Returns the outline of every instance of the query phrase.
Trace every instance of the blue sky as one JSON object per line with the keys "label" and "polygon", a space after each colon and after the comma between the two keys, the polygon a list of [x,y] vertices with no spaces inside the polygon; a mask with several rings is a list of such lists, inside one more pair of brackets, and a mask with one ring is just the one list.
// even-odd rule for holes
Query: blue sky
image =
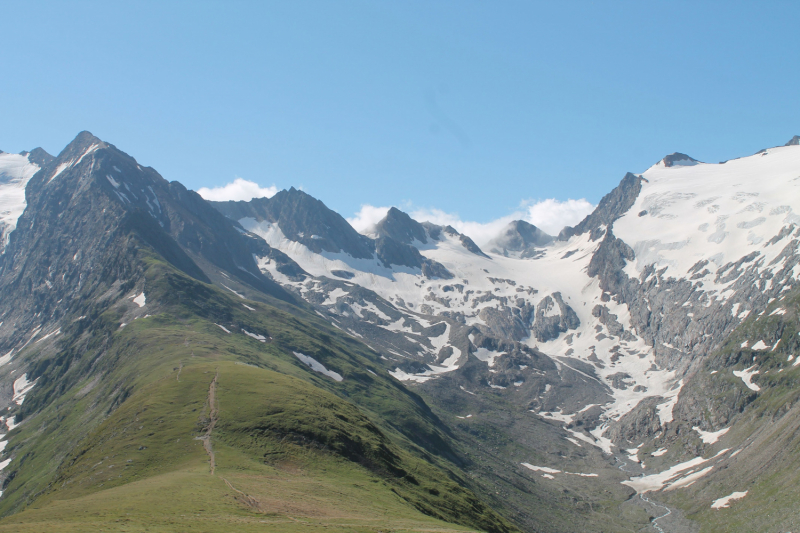
{"label": "blue sky", "polygon": [[349,218],[364,204],[402,208],[483,223],[520,212],[522,201],[582,199],[594,204],[629,171],[641,172],[669,152],[680,151],[712,163],[784,143],[800,130],[799,94],[800,2],[683,2],[366,2],[350,0],[338,2],[114,2],[4,2],[0,45],[2,60],[0,149],[14,152],[40,145],[55,154],[84,128],[190,188],[222,186],[238,177],[266,187],[300,187]]}

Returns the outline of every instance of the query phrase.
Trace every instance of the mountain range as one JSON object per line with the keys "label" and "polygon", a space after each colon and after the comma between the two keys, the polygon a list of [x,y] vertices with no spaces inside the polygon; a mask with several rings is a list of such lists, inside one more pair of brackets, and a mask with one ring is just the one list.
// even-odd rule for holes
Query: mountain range
{"label": "mountain range", "polygon": [[5,434],[0,439],[0,530],[294,531],[313,527],[339,531],[789,531],[799,526],[796,490],[800,468],[800,327],[797,316],[800,302],[800,148],[795,137],[785,145],[716,164],[674,152],[641,173],[627,173],[583,221],[552,236],[522,220],[512,222],[482,248],[452,227],[420,222],[395,207],[363,235],[321,201],[295,188],[245,202],[211,202],[84,131],[55,158],[39,148],[19,154],[0,153],[0,411]]}

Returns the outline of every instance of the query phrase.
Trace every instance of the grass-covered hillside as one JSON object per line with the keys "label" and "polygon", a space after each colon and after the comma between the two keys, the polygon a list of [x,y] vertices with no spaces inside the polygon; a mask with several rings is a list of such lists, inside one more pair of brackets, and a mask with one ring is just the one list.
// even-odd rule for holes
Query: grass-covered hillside
{"label": "grass-covered hillside", "polygon": [[[133,291],[146,293],[146,304],[140,310],[127,295],[90,319],[77,317],[49,348],[29,347],[18,356],[30,361],[29,379],[39,379],[16,414],[21,424],[9,433],[3,459],[9,459],[0,507],[0,531],[286,531],[318,529],[329,531],[512,531],[516,529],[481,502],[458,476],[464,462],[449,445],[447,430],[421,399],[388,376],[373,351],[303,310],[275,300],[272,304],[245,300],[187,276],[142,249],[138,252],[145,273]],[[316,360],[317,372],[294,353]],[[128,324],[132,308],[140,313]]]}

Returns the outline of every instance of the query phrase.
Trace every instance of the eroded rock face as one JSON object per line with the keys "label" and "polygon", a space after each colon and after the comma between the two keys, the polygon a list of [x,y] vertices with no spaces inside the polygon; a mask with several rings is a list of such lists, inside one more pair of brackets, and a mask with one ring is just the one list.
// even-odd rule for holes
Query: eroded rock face
{"label": "eroded rock face", "polygon": [[521,316],[512,312],[511,308],[503,306],[499,308],[487,307],[482,309],[479,314],[480,319],[482,319],[492,334],[502,339],[507,339],[516,341],[520,341],[528,336],[528,331]]}
{"label": "eroded rock face", "polygon": [[651,438],[661,431],[662,427],[658,411],[658,405],[666,400],[661,397],[650,397],[641,402],[617,423],[611,426],[607,433],[608,438],[622,448],[631,446],[646,438]]}
{"label": "eroded rock face", "polygon": [[572,329],[577,329],[580,325],[580,321],[572,308],[567,304],[563,300],[560,292],[555,292],[551,296],[547,296],[542,299],[536,307],[535,318],[531,330],[532,335],[539,341],[544,342],[557,338],[562,333]]}
{"label": "eroded rock face", "polygon": [[558,240],[567,240],[574,235],[578,235],[596,230],[602,226],[609,226],[617,219],[628,211],[633,205],[641,190],[642,177],[631,173],[627,173],[618,187],[602,198],[595,210],[580,223],[574,227],[567,227],[559,233]]}

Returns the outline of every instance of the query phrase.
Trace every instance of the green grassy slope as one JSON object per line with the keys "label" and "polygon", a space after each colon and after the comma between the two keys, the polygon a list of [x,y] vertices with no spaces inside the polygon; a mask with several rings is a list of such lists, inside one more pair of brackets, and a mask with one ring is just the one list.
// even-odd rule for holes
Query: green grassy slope
{"label": "green grassy slope", "polygon": [[[447,430],[421,400],[386,374],[372,351],[312,315],[236,298],[188,277],[150,256],[145,256],[146,293],[153,315],[119,328],[126,300],[96,316],[94,327],[66,327],[57,352],[46,356],[30,349],[23,354],[36,364],[34,376],[41,380],[22,406],[23,423],[11,433],[4,457],[12,459],[0,508],[0,531],[42,531],[57,523],[60,531],[114,530],[143,531],[291,530],[318,526],[341,531],[377,531],[382,529],[511,531],[515,529],[472,494],[458,477],[461,461],[448,443]],[[292,354],[293,350],[310,356],[345,378],[340,383],[310,369]],[[213,475],[200,437],[208,434],[215,465]],[[243,329],[269,339],[263,343],[243,333]],[[213,410],[208,393],[215,380]]]}

